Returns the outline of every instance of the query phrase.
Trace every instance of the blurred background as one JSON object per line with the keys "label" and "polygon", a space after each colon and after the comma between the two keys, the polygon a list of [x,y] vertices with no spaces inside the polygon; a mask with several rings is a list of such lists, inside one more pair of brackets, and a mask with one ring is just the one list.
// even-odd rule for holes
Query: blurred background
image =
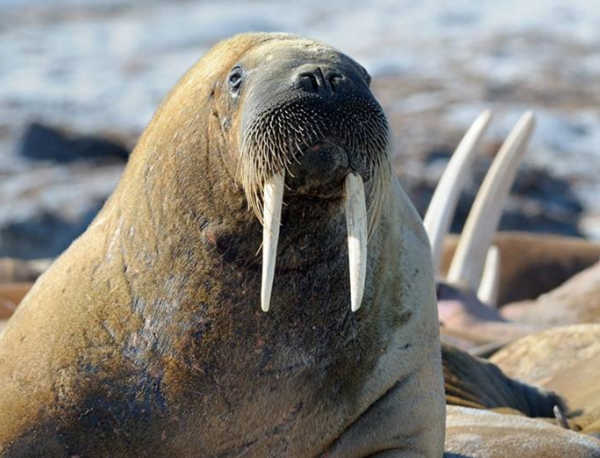
{"label": "blurred background", "polygon": [[479,184],[504,138],[525,110],[535,110],[538,122],[527,158],[521,168],[500,227],[600,239],[600,7],[593,0],[421,0],[234,1],[98,0],[0,0],[0,255],[30,259],[57,256],[88,225],[118,181],[130,151],[161,100],[180,77],[214,42],[243,31],[285,31],[320,39],[351,55],[372,73],[374,91],[390,119],[395,141],[394,168],[422,215],[449,157],[468,127],[482,109],[491,108],[495,115],[459,208],[453,231],[460,230]]}

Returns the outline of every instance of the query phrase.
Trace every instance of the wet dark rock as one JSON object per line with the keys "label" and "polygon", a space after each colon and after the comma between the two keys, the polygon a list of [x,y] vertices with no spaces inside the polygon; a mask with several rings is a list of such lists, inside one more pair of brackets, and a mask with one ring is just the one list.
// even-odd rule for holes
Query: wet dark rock
{"label": "wet dark rock", "polygon": [[68,163],[79,160],[109,160],[126,162],[129,155],[129,150],[119,142],[97,135],[79,135],[71,133],[62,129],[35,122],[26,127],[17,147],[17,154],[30,160],[51,161],[59,163]]}
{"label": "wet dark rock", "polygon": [[26,259],[52,258],[59,255],[87,228],[102,206],[103,202],[95,202],[80,219],[70,221],[57,214],[46,212],[40,213],[25,221],[14,221],[0,227],[0,250],[1,256],[15,258]]}
{"label": "wet dark rock", "polygon": [[43,162],[34,162],[25,170],[12,174],[7,174],[0,179],[0,257],[12,257],[26,259],[48,258],[58,256],[86,229],[118,182],[124,166],[122,163],[104,164],[87,161],[76,161],[68,164],[58,164]]}

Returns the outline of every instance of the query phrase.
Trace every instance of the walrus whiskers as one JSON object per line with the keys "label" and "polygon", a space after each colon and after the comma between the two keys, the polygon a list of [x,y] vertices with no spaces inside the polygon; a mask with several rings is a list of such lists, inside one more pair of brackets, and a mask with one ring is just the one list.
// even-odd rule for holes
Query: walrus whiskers
{"label": "walrus whiskers", "polygon": [[267,180],[264,186],[263,225],[263,259],[262,272],[261,295],[261,308],[266,313],[269,309],[275,268],[283,199],[285,177],[283,173],[277,173]]}
{"label": "walrus whiskers", "polygon": [[480,141],[490,121],[492,114],[491,110],[486,110],[477,117],[461,141],[451,158],[435,190],[424,219],[424,225],[431,243],[434,272],[437,276],[439,270],[444,238],[448,232],[454,215],[459,196],[463,189]]}
{"label": "walrus whiskers", "polygon": [[264,187],[269,177],[281,170],[285,170],[286,174],[292,176],[289,167],[292,162],[298,162],[304,148],[309,147],[324,136],[318,125],[307,123],[308,114],[296,106],[297,112],[284,107],[256,117],[255,121],[244,131],[236,174],[236,178],[244,190],[248,203],[249,208],[263,225],[263,207]]}
{"label": "walrus whiskers", "polygon": [[447,279],[449,283],[477,291],[480,282],[487,252],[496,229],[503,209],[503,204],[509,192],[532,132],[534,127],[534,116],[530,111],[523,115],[502,146],[487,175],[476,198],[460,239],[448,273]]}
{"label": "walrus whiskers", "polygon": [[367,248],[368,226],[365,194],[362,177],[353,173],[350,173],[346,176],[344,184],[345,206],[348,236],[348,246],[351,296],[351,310],[354,312],[358,310],[361,305],[365,287],[367,260]]}

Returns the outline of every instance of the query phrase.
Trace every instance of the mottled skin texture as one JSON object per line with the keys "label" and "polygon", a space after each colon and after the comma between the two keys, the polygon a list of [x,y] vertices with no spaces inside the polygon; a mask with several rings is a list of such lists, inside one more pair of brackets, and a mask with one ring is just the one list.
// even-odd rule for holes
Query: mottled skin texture
{"label": "mottled skin texture", "polygon": [[550,327],[572,324],[589,323],[600,323],[600,262],[579,273],[554,290],[541,296],[534,301],[523,301],[506,305],[502,310],[502,314],[509,319],[525,324],[537,324]]}
{"label": "mottled skin texture", "polygon": [[479,349],[497,345],[500,346],[509,342],[544,329],[534,324],[523,324],[510,321],[502,317],[498,310],[494,309],[480,301],[474,293],[462,290],[438,280],[437,291],[440,324],[440,328],[442,340],[464,349],[469,350]]}
{"label": "mottled skin texture", "polygon": [[600,458],[600,441],[595,438],[564,429],[542,421],[521,416],[453,406],[448,407],[446,441],[444,458],[505,458],[509,457],[528,458]]}
{"label": "mottled skin texture", "polygon": [[492,361],[503,369],[507,374],[516,379],[554,391],[559,394],[566,404],[565,410],[573,429],[600,437],[600,363],[600,324],[582,324],[555,328],[519,340],[506,347],[492,357]]}
{"label": "mottled skin texture", "polygon": [[600,324],[581,324],[554,328],[541,333],[529,336],[512,343],[493,356],[492,360],[513,378],[557,392],[565,401],[567,414],[571,419],[574,429],[580,430],[600,436],[600,383]]}
{"label": "mottled skin texture", "polygon": [[285,196],[278,259],[270,313],[260,312],[260,247],[262,230],[235,178],[244,95],[232,100],[223,87],[230,68],[242,60],[248,74],[248,92],[255,75],[263,75],[291,55],[300,61],[335,62],[354,72],[353,61],[324,45],[283,35],[255,34],[239,36],[217,45],[186,74],[159,109],[133,153],[120,184],[92,225],[38,281],[0,336],[0,457],[226,457],[441,457],[445,416],[435,293],[427,238],[416,212],[395,181],[382,218],[369,244],[367,284],[362,308],[354,315],[350,310],[345,222],[340,193],[324,199],[308,195]]}
{"label": "mottled skin texture", "polygon": [[[443,365],[448,409],[445,454],[445,458],[497,458],[515,456],[526,458],[568,457],[600,457],[600,398],[600,324],[582,324],[551,329],[525,337],[506,346],[493,355],[490,362],[472,357],[447,345],[443,345]],[[597,302],[592,293],[597,286],[597,265],[580,274],[555,291],[538,300],[539,305],[530,314],[530,323],[550,323],[546,318],[561,316],[557,321],[568,321],[567,316],[590,314]],[[551,409],[558,405],[567,419],[568,429],[560,428]],[[542,418],[527,419],[523,415]],[[468,407],[472,409],[457,408],[453,406]],[[541,307],[544,302],[547,308]]]}
{"label": "mottled skin texture", "polygon": [[579,324],[550,329],[518,340],[506,346],[491,357],[491,361],[497,365],[509,376],[530,384],[545,385],[558,374],[568,370],[571,366],[584,361],[600,353],[600,324]]}
{"label": "mottled skin texture", "polygon": [[[498,305],[529,299],[533,299],[556,288],[579,272],[595,264],[600,258],[600,243],[577,238],[519,232],[500,232],[494,236],[493,243],[500,249],[501,269]],[[458,242],[458,236],[452,235],[447,237],[445,241],[442,268],[443,273],[447,271]]]}

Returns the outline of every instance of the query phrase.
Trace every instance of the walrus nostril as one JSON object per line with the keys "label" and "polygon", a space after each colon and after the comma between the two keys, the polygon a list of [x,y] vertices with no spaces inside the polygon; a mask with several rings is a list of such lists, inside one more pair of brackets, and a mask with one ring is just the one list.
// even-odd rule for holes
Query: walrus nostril
{"label": "walrus nostril", "polygon": [[331,73],[328,79],[331,90],[334,93],[336,93],[338,89],[338,84],[344,79],[343,75],[342,75],[338,73]]}
{"label": "walrus nostril", "polygon": [[306,65],[299,68],[293,79],[297,88],[307,92],[324,95],[331,95],[338,92],[345,78],[341,73],[334,69],[326,67],[310,65]]}
{"label": "walrus nostril", "polygon": [[312,92],[317,93],[319,92],[319,83],[316,77],[313,73],[304,72],[300,74],[297,80],[299,83],[299,87],[304,90],[308,92]]}

